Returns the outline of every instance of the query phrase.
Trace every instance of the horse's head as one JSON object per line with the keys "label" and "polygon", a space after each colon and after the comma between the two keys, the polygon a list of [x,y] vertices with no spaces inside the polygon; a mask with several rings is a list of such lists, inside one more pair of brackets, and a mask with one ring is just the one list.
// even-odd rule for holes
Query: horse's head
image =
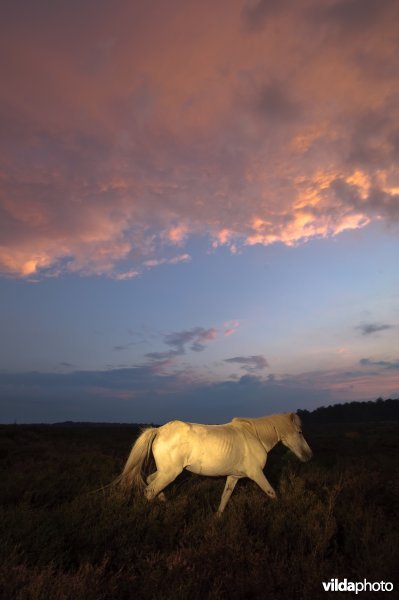
{"label": "horse's head", "polygon": [[302,433],[302,427],[300,419],[297,414],[293,413],[286,413],[287,425],[284,430],[279,432],[281,442],[293,452],[302,462],[306,462],[311,459],[313,454],[311,449],[305,439]]}

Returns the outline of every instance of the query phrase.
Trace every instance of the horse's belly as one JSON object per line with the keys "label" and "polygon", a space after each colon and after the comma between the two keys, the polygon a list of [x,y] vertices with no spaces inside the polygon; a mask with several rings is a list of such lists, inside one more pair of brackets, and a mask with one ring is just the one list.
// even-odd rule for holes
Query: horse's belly
{"label": "horse's belly", "polygon": [[224,476],[231,475],[239,477],[243,476],[244,474],[242,470],[238,469],[233,465],[229,466],[223,465],[215,465],[217,464],[210,465],[204,464],[200,461],[186,466],[185,469],[196,474],[207,476]]}
{"label": "horse's belly", "polygon": [[216,436],[208,435],[205,439],[201,440],[202,443],[193,448],[187,458],[187,463],[184,467],[193,473],[210,476],[215,476],[234,475],[239,476],[243,473],[240,468],[242,455],[231,439],[221,439]]}

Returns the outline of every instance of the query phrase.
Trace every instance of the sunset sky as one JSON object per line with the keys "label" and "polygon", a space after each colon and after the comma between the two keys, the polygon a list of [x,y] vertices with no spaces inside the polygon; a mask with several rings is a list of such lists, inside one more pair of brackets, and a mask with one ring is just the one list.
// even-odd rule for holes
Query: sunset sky
{"label": "sunset sky", "polygon": [[141,3],[135,0],[14,0],[3,6],[0,27],[1,75],[0,112],[0,422],[123,421],[160,423],[174,419],[220,423],[236,416],[254,416],[347,401],[399,397],[399,3],[395,0],[150,0]]}

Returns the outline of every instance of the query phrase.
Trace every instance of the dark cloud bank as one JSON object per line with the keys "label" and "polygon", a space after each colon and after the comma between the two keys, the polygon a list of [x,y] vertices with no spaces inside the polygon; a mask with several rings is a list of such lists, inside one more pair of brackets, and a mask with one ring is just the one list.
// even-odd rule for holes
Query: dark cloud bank
{"label": "dark cloud bank", "polygon": [[383,369],[394,370],[398,370],[399,372],[399,359],[394,361],[386,361],[384,360],[376,361],[369,358],[362,358],[359,362],[359,364],[366,367],[373,366],[378,367],[382,367]]}
{"label": "dark cloud bank", "polygon": [[0,422],[6,423],[53,422],[68,420],[80,421],[149,422],[160,423],[176,418],[192,421],[207,422],[225,422],[238,415],[249,415],[253,416],[302,408],[313,408],[332,400],[326,388],[316,390],[306,386],[295,385],[295,379],[275,380],[272,376],[264,379],[248,373],[237,380],[230,380],[214,383],[189,381],[186,373],[165,374],[159,373],[159,363],[137,367],[99,371],[75,371],[68,373],[42,373],[36,372],[14,373],[0,373]]}

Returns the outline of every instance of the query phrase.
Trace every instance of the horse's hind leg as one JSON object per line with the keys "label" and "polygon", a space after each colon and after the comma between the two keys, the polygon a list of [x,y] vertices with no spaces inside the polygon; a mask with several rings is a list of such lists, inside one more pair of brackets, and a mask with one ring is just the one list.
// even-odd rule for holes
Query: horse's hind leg
{"label": "horse's hind leg", "polygon": [[164,472],[158,471],[150,476],[151,480],[146,488],[144,492],[147,499],[151,500],[155,498],[168,485],[181,473],[182,469],[176,470],[177,469]]}
{"label": "horse's hind leg", "polygon": [[228,476],[226,482],[224,490],[222,495],[220,504],[216,514],[218,516],[220,516],[224,510],[226,505],[229,500],[232,493],[239,478],[232,476]]}
{"label": "horse's hind leg", "polygon": [[[150,485],[157,475],[157,471],[148,476],[146,479],[148,485]],[[157,499],[163,502],[167,501],[166,500],[166,497],[164,493],[162,492],[161,492],[157,495]]]}

